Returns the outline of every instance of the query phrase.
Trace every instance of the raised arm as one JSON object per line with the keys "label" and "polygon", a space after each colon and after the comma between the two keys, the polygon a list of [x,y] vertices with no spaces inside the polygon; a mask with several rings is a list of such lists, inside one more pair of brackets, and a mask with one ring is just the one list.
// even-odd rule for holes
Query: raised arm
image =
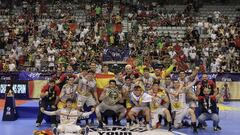
{"label": "raised arm", "polygon": [[197,81],[199,80],[198,77],[199,76],[196,76],[193,82],[192,82],[185,87],[185,89],[189,90],[192,86],[194,86]]}
{"label": "raised arm", "polygon": [[164,78],[170,74],[173,70],[176,64],[176,60],[174,58],[173,62],[174,63],[167,68],[167,69],[163,71],[161,77]]}

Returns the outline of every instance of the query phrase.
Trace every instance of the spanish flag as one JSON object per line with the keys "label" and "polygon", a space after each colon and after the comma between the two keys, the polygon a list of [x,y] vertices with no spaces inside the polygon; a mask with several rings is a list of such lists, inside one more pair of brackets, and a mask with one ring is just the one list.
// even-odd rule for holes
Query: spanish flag
{"label": "spanish flag", "polygon": [[40,98],[41,89],[49,82],[46,80],[33,80],[28,82],[29,97],[30,98]]}
{"label": "spanish flag", "polygon": [[98,96],[100,96],[102,91],[106,85],[107,86],[109,84],[109,80],[114,79],[115,79],[115,78],[114,74],[96,74],[96,78],[97,92]]}

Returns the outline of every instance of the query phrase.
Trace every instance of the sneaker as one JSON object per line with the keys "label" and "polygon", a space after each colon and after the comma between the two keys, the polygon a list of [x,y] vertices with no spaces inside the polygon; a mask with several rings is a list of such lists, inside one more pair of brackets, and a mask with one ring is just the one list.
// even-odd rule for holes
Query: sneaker
{"label": "sneaker", "polygon": [[218,124],[217,128],[218,130],[222,130],[222,129]]}
{"label": "sneaker", "polygon": [[196,133],[198,133],[197,128],[193,128],[193,132]]}
{"label": "sneaker", "polygon": [[56,127],[56,124],[51,124],[51,127],[54,128]]}
{"label": "sneaker", "polygon": [[120,121],[116,121],[115,123],[114,121],[114,125],[118,126],[122,126],[122,125]]}
{"label": "sneaker", "polygon": [[203,124],[199,123],[197,127],[199,129],[204,129],[204,128]]}
{"label": "sneaker", "polygon": [[82,135],[88,135],[89,131],[90,130],[88,126],[86,126],[84,132],[84,134]]}
{"label": "sneaker", "polygon": [[172,122],[168,122],[169,127],[168,130],[170,132],[172,132]]}
{"label": "sneaker", "polygon": [[207,127],[208,126],[205,120],[203,123],[203,127]]}
{"label": "sneaker", "polygon": [[55,126],[52,130],[54,134],[54,135],[58,135],[57,128]]}
{"label": "sneaker", "polygon": [[146,124],[146,127],[149,132],[151,129],[150,125],[148,124]]}
{"label": "sneaker", "polygon": [[130,123],[127,122],[126,124],[126,128],[129,129],[130,129]]}
{"label": "sneaker", "polygon": [[168,130],[170,132],[172,132],[172,127],[169,127]]}
{"label": "sneaker", "polygon": [[213,128],[214,131],[218,131],[221,130],[221,127],[219,126]]}
{"label": "sneaker", "polygon": [[99,122],[98,129],[101,130],[103,129],[103,123],[101,122]]}
{"label": "sneaker", "polygon": [[130,129],[134,129],[140,127],[140,125],[138,124],[134,124],[132,125],[131,125]]}
{"label": "sneaker", "polygon": [[197,128],[193,128],[193,133],[198,133]]}
{"label": "sneaker", "polygon": [[41,123],[36,123],[36,127],[40,127],[41,125]]}
{"label": "sneaker", "polygon": [[184,127],[190,127],[192,126],[188,123],[190,122],[184,121],[182,123]]}

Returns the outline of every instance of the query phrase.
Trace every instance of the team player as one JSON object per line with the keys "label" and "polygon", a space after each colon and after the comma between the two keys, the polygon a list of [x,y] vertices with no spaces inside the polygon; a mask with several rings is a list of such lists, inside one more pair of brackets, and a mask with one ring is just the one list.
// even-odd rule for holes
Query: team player
{"label": "team player", "polygon": [[168,104],[169,100],[167,95],[165,91],[165,90],[160,88],[158,83],[156,82],[155,81],[152,87],[151,91],[149,91],[149,94],[152,95],[152,102],[150,104],[152,123],[151,121],[152,128],[157,128],[157,124],[159,121],[159,115],[166,117],[167,121],[169,125],[169,131],[173,130],[172,129],[172,120],[171,115],[167,107],[168,107],[168,105],[166,106],[163,104]]}
{"label": "team player", "polygon": [[89,70],[86,76],[82,77],[79,81],[79,83],[77,89],[78,94],[77,95],[77,105],[79,109],[83,109],[84,104],[88,105],[87,106],[92,108],[93,111],[97,103],[99,103],[97,94],[96,89],[96,82],[94,78],[94,71],[90,70]]}
{"label": "team player", "polygon": [[[58,104],[58,109],[64,108],[62,107],[66,104],[66,100],[69,98],[73,98],[72,99],[76,100],[76,87],[78,86],[74,85],[74,83],[75,77],[73,76],[71,77],[69,77],[67,81],[67,84],[64,85],[61,91],[60,96],[60,102]],[[76,107],[76,103],[72,104]]]}
{"label": "team player", "polygon": [[120,90],[118,88],[115,80],[111,80],[110,79],[109,84],[103,91],[100,96],[99,100],[102,101],[96,108],[96,113],[99,123],[99,128],[103,128],[103,126],[102,113],[103,113],[108,110],[114,111],[117,114],[119,114],[117,118],[117,125],[121,125],[120,121],[123,119],[126,113],[126,111],[125,107],[121,104],[119,104],[123,102],[122,94]]}
{"label": "team player", "polygon": [[197,76],[194,81],[190,84],[187,86],[185,86],[178,81],[174,81],[174,85],[172,89],[170,89],[169,94],[171,105],[172,112],[175,113],[174,122],[174,127],[177,128],[181,128],[182,126],[182,121],[186,116],[190,116],[192,124],[191,122],[191,124],[194,132],[197,132],[196,121],[196,116],[193,108],[191,108],[196,106],[190,106],[193,104],[190,104],[190,105],[186,103],[186,96],[188,95],[195,99],[197,99],[197,98],[194,94],[190,89],[196,82],[197,80]]}
{"label": "team player", "polygon": [[143,69],[143,76],[142,76],[135,80],[135,82],[136,82],[140,81],[143,85],[144,87],[144,91],[149,91],[151,88],[153,84],[154,80],[154,79],[150,74],[150,69],[146,67]]}
{"label": "team player", "polygon": [[130,120],[133,122],[133,124],[131,128],[135,128],[139,126],[137,120],[137,118],[141,112],[145,118],[146,122],[146,127],[149,131],[150,129],[150,124],[149,126],[150,118],[150,103],[152,100],[152,98],[150,94],[144,93],[143,89],[138,85],[137,84],[134,88],[134,91],[130,93],[130,102],[132,106],[128,114],[129,119],[130,118],[127,125],[130,125]]}
{"label": "team player", "polygon": [[88,117],[94,112],[92,111],[83,113],[76,109],[72,108],[72,103],[76,102],[74,100],[69,98],[69,99],[66,100],[66,106],[64,108],[54,111],[45,111],[44,108],[41,108],[41,112],[47,115],[53,116],[58,115],[60,116],[60,124],[58,126],[55,134],[61,134],[59,135],[70,134],[82,134],[87,135],[89,129],[87,127],[85,131],[85,133],[80,126],[76,125],[78,117]]}

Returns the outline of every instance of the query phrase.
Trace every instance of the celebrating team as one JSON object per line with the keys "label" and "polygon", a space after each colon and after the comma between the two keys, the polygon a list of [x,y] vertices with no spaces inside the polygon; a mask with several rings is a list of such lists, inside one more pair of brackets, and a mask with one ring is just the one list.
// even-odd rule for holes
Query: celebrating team
{"label": "celebrating team", "polygon": [[[172,80],[170,75],[176,63],[174,60],[173,63],[169,68],[164,71],[162,67],[158,67],[154,69],[146,67],[141,67],[142,69],[135,70],[131,65],[126,65],[124,71],[117,74],[115,78],[110,80],[108,85],[104,87],[103,91],[99,94],[97,93],[95,76],[96,70],[93,68],[84,71],[77,75],[62,73],[58,81],[51,80],[41,91],[40,107],[36,126],[40,126],[43,118],[43,114],[54,115],[60,115],[60,131],[64,129],[70,129],[63,126],[71,127],[73,131],[79,132],[82,128],[78,129],[68,125],[76,124],[76,117],[81,116],[87,117],[95,112],[97,117],[99,129],[103,128],[105,123],[107,123],[106,117],[111,116],[104,113],[107,111],[113,113],[113,124],[120,126],[125,122],[121,121],[126,117],[127,122],[126,127],[130,129],[139,127],[139,124],[146,126],[146,129],[150,130],[160,127],[162,118],[164,117],[165,125],[168,125],[168,130],[172,132],[172,125],[176,128],[180,128],[184,126],[191,125],[194,133],[199,128],[205,128],[207,119],[213,120],[213,127],[214,131],[220,130],[218,110],[216,103],[218,94],[215,83],[207,78],[207,74],[202,74],[202,80],[199,80],[198,75],[199,67],[195,68],[191,75],[186,76],[185,72],[180,72],[177,80]],[[56,123],[56,117],[51,117],[53,127]],[[113,73],[109,72],[106,65],[104,73],[113,75]],[[65,77],[65,84],[61,86],[59,82],[63,82]],[[90,108],[92,110],[86,113],[86,107]],[[49,105],[50,107],[50,111],[46,111]],[[74,120],[70,119],[74,116]],[[191,124],[187,122],[191,120]]]}

